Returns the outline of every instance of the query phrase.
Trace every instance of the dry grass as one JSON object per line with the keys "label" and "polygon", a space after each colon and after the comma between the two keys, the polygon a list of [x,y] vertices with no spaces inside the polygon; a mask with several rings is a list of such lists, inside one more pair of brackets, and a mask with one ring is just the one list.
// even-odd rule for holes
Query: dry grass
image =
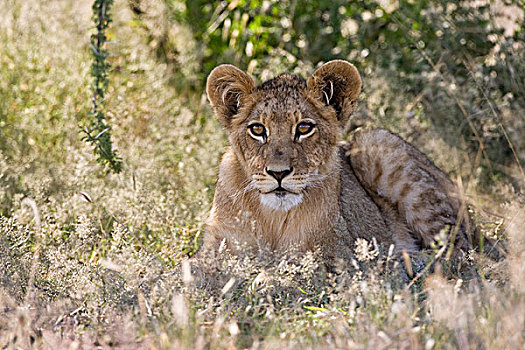
{"label": "dry grass", "polygon": [[[292,251],[279,255],[263,252],[258,255],[234,256],[225,251],[218,259],[185,260],[196,249],[211,202],[218,159],[227,142],[204,98],[188,94],[179,97],[170,83],[170,67],[158,61],[146,32],[136,25],[125,3],[117,1],[114,11],[114,57],[108,103],[116,145],[126,164],[121,175],[108,175],[100,171],[89,146],[80,141],[80,127],[89,109],[88,73],[90,56],[86,46],[90,21],[90,4],[67,0],[43,2],[0,0],[0,155],[0,347],[9,349],[172,348],[438,348],[522,348],[525,344],[525,222],[523,201],[513,186],[500,181],[488,188],[480,187],[474,164],[460,149],[435,138],[423,146],[436,162],[463,180],[466,193],[478,208],[479,222],[485,233],[507,239],[508,254],[496,261],[474,252],[460,261],[442,261],[433,271],[409,288],[403,263],[381,247],[361,241],[354,262],[327,272],[315,251],[299,257]],[[416,272],[431,258],[431,252],[414,260]],[[381,103],[381,94],[367,93],[368,104]],[[416,127],[397,124],[400,132]],[[369,86],[382,85],[378,77]],[[486,216],[489,211],[503,216]]]}

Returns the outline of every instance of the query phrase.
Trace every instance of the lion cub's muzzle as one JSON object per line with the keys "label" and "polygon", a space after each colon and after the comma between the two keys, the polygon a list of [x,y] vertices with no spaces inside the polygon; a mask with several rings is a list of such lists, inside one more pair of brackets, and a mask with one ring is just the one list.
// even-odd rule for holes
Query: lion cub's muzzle
{"label": "lion cub's muzzle", "polygon": [[265,168],[263,173],[258,173],[252,176],[255,183],[255,187],[263,194],[274,193],[282,198],[287,194],[298,194],[302,192],[306,185],[306,177],[296,174],[293,166],[292,168],[282,169],[284,168],[275,169]]}
{"label": "lion cub's muzzle", "polygon": [[267,168],[266,167],[265,172],[276,180],[278,184],[278,187],[271,191],[271,192],[275,193],[275,195],[281,198],[285,197],[287,191],[292,192],[282,186],[282,183],[285,178],[289,175],[293,173],[293,168],[283,170],[279,171],[273,171]]}
{"label": "lion cub's muzzle", "polygon": [[262,204],[273,209],[278,209],[286,211],[301,203],[303,198],[302,193],[306,186],[307,182],[306,176],[297,173],[292,166],[291,168],[265,168],[263,173],[253,174],[254,186],[260,192]]}

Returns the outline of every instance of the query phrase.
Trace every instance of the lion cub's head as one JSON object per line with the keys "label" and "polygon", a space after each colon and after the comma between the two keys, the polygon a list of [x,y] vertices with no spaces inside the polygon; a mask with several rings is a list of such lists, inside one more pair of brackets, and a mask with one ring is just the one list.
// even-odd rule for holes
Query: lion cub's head
{"label": "lion cub's head", "polygon": [[207,81],[207,94],[219,120],[229,133],[229,141],[241,166],[245,173],[244,191],[259,191],[261,204],[273,209],[287,211],[299,204],[307,197],[310,189],[322,186],[323,180],[332,174],[337,173],[337,145],[342,130],[356,106],[356,101],[361,89],[361,80],[355,67],[346,61],[338,60],[326,63],[314,72],[307,80],[288,74],[283,74],[257,86],[249,75],[232,65],[222,65],[215,68],[210,74]]}

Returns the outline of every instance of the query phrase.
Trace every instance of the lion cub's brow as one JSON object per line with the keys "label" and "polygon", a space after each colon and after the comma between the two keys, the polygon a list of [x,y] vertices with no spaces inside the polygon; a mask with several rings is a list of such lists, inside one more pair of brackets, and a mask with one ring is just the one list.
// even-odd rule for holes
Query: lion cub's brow
{"label": "lion cub's brow", "polygon": [[288,109],[278,109],[269,107],[265,107],[260,115],[256,116],[254,120],[259,122],[266,126],[266,127],[272,124],[272,122],[276,122],[279,124],[275,126],[278,128],[283,121],[290,121],[293,126],[294,126],[307,117],[297,108],[292,107]]}
{"label": "lion cub's brow", "polygon": [[302,90],[306,89],[306,80],[302,78],[288,73],[284,73],[272,79],[268,80],[257,86],[256,90],[259,91],[269,92],[275,94],[283,96],[289,96],[295,92],[299,92]]}
{"label": "lion cub's brow", "polygon": [[258,100],[258,107],[254,116],[254,120],[257,120],[266,125],[274,121],[282,122],[283,121],[289,121],[295,124],[299,123],[302,119],[306,118],[304,104],[305,103],[303,94],[306,88],[306,81],[302,78],[289,74],[282,74],[272,79],[268,80],[257,86],[256,91],[259,95]]}

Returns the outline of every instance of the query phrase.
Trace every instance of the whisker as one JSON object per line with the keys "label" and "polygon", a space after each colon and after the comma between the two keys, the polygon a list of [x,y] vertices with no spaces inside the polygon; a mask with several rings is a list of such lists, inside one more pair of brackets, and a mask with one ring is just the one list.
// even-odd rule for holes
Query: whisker
{"label": "whisker", "polygon": [[307,200],[311,199],[310,198],[310,195],[308,191],[304,191],[301,193],[303,193]]}
{"label": "whisker", "polygon": [[254,189],[255,189],[256,181],[257,180],[251,180],[246,186],[243,191],[243,194],[245,194],[250,191]]}
{"label": "whisker", "polygon": [[250,179],[248,178],[242,182],[240,187],[235,193],[230,196],[233,200],[233,204],[236,204],[240,197],[248,192],[253,189],[254,189],[255,185],[255,180]]}

